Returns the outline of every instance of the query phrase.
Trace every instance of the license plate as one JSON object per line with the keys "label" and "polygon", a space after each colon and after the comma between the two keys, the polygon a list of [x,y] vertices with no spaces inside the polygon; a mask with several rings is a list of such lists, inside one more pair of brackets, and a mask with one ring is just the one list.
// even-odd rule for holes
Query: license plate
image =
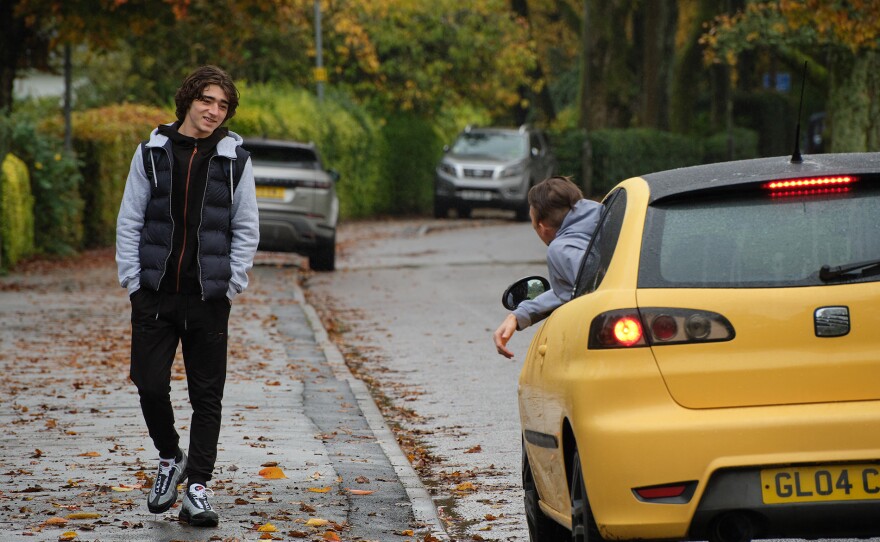
{"label": "license plate", "polygon": [[462,190],[459,194],[462,199],[468,200],[487,201],[492,199],[492,195],[491,192],[478,190]]}
{"label": "license plate", "polygon": [[880,499],[880,465],[850,465],[793,467],[761,470],[762,494],[764,504],[780,504],[810,502],[855,500],[873,500]]}
{"label": "license plate", "polygon": [[284,199],[285,191],[284,187],[268,186],[256,186],[256,197],[263,199]]}

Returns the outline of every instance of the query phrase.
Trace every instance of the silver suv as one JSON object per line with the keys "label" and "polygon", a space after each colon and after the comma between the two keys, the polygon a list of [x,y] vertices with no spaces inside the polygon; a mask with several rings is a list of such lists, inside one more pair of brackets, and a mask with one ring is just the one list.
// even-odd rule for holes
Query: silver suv
{"label": "silver suv", "polygon": [[445,218],[452,207],[460,217],[469,217],[473,208],[498,208],[515,210],[517,220],[529,220],[527,194],[530,187],[544,179],[555,174],[557,162],[550,149],[545,134],[525,125],[517,129],[513,128],[467,127],[457,138],[451,147],[444,147],[445,155],[438,164],[435,175],[434,214],[436,218]]}
{"label": "silver suv", "polygon": [[246,138],[243,146],[251,155],[254,173],[260,225],[260,250],[287,252],[294,252],[308,256],[310,269],[318,271],[331,271],[335,269],[335,240],[339,206],[335,186],[339,178],[338,172],[324,168],[315,144],[252,138]]}

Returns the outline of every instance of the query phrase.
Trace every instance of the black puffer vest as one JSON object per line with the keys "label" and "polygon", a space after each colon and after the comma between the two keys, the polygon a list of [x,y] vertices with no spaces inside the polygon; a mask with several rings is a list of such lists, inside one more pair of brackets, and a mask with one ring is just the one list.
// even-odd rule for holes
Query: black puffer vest
{"label": "black puffer vest", "polygon": [[[198,253],[197,257],[202,298],[206,300],[221,299],[226,296],[231,276],[231,208],[233,200],[234,186],[237,182],[234,160],[217,154],[216,150],[209,160],[207,181],[202,199],[200,221],[198,231]],[[151,196],[145,212],[145,220],[139,246],[139,255],[141,267],[140,278],[141,284],[158,292],[171,253],[174,227],[171,212],[171,142],[167,141],[164,147],[143,148],[145,173],[151,184]]]}

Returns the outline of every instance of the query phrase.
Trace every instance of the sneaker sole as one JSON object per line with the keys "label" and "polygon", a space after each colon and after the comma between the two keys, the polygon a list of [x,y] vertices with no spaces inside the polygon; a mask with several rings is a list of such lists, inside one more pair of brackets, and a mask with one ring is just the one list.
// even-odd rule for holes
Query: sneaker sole
{"label": "sneaker sole", "polygon": [[172,497],[165,505],[161,506],[155,506],[151,503],[148,502],[148,509],[151,513],[158,514],[163,513],[173,507],[177,500],[178,494],[176,487],[172,492]]}
{"label": "sneaker sole", "polygon": [[191,517],[185,510],[181,510],[179,517],[180,520],[185,522],[191,526],[200,527],[216,527],[219,522],[219,517]]}

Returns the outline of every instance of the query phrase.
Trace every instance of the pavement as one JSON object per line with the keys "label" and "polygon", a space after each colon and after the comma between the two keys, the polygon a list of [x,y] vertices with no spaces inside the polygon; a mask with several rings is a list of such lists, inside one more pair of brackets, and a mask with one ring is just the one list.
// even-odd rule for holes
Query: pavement
{"label": "pavement", "polygon": [[[103,249],[63,262],[35,262],[0,278],[0,508],[0,540],[152,541],[241,540],[419,541],[448,540],[430,496],[399,447],[363,382],[353,377],[299,287],[299,269],[295,257],[259,254],[248,290],[234,300],[230,322],[229,363],[218,457],[214,479],[209,483],[221,521],[217,528],[194,528],[178,521],[179,502],[168,513],[156,515],[147,512],[146,500],[158,460],[141,417],[136,391],[128,379],[129,301],[117,282],[112,250]],[[188,444],[189,409],[182,359],[179,354],[173,370],[172,397],[183,448]]]}

